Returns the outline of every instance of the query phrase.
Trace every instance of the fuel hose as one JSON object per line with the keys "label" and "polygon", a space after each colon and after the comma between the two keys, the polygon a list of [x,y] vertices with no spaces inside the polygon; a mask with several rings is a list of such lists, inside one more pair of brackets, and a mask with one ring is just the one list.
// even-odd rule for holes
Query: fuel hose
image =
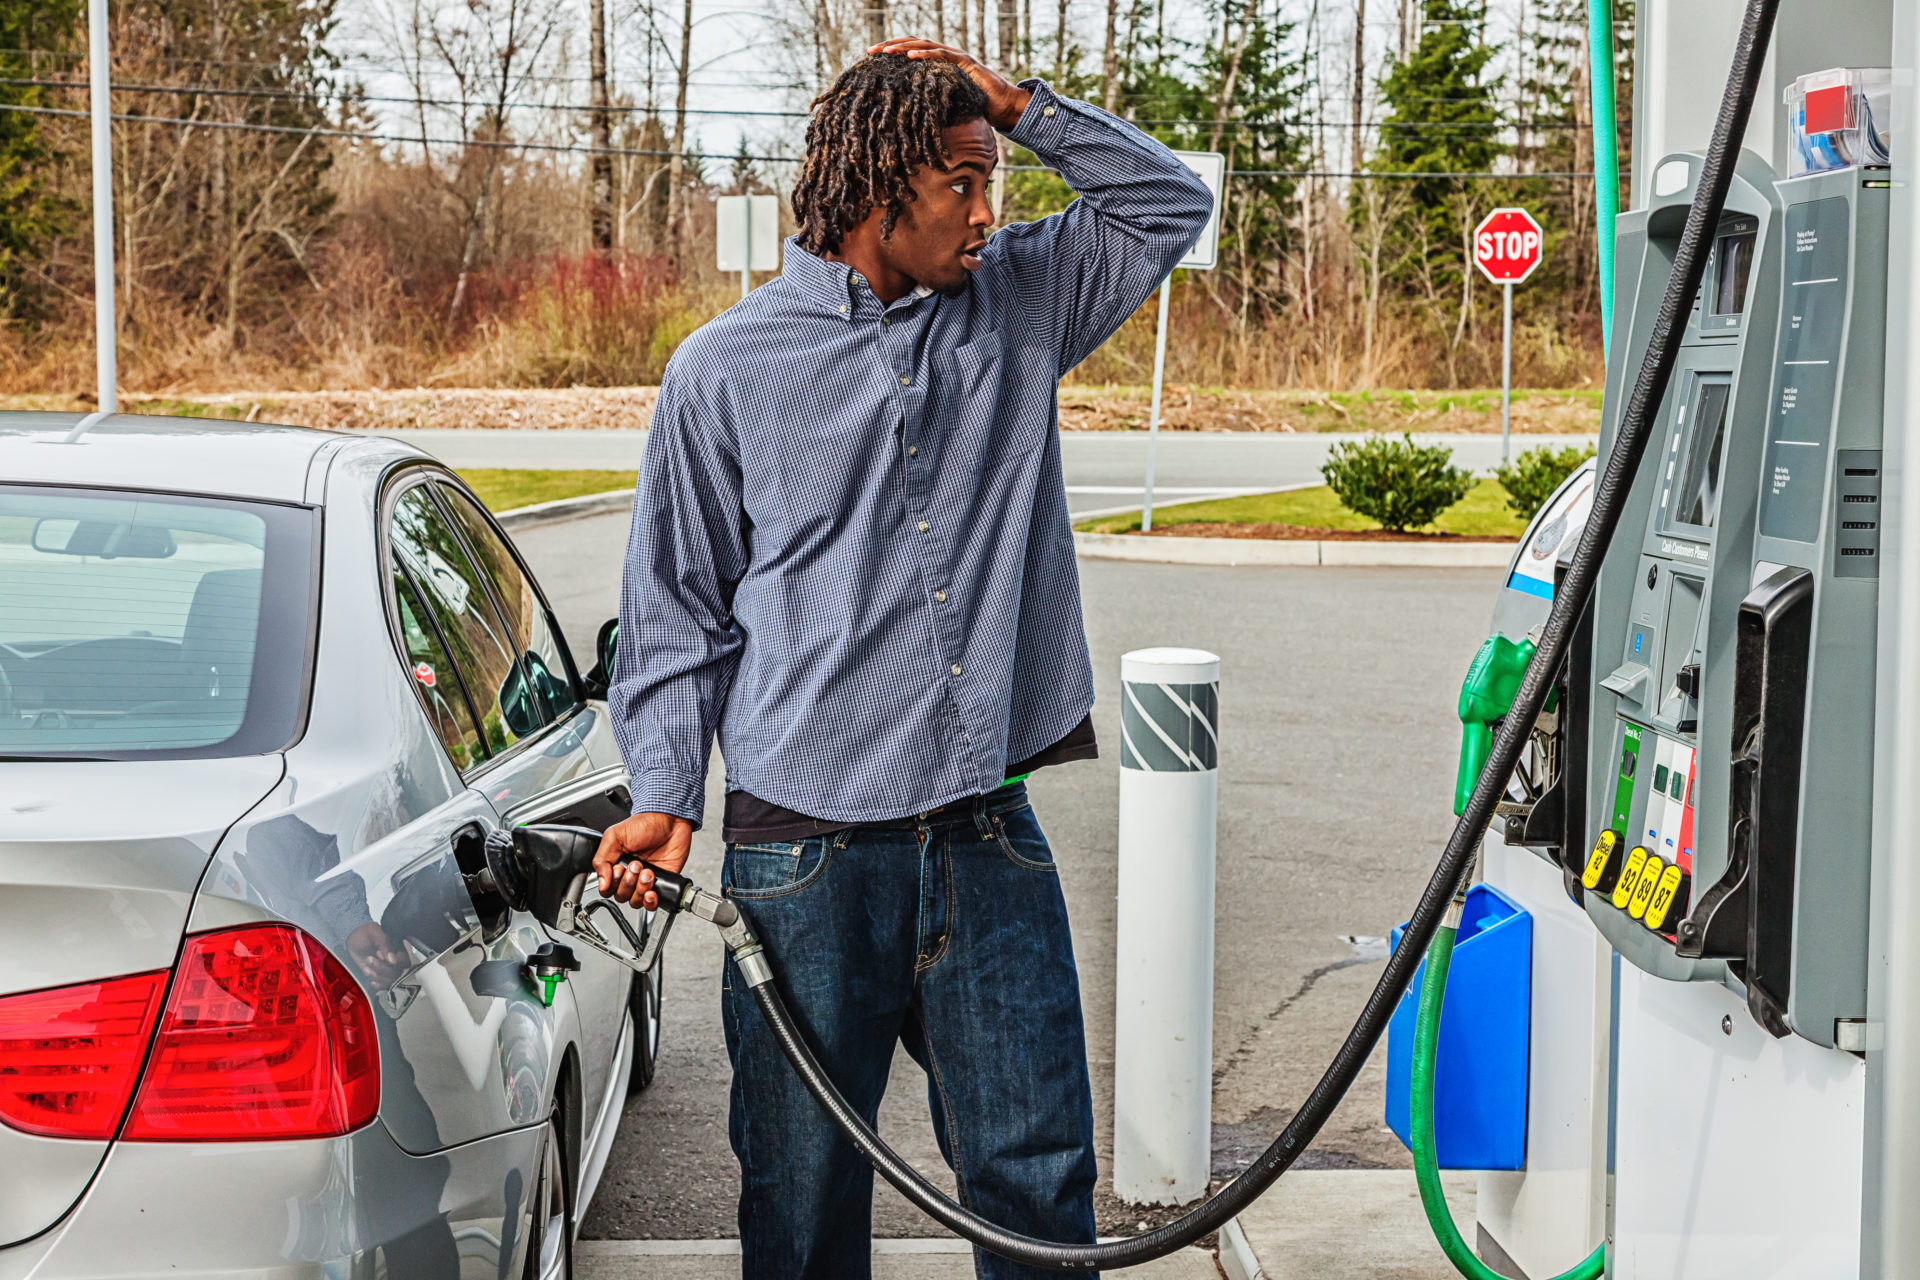
{"label": "fuel hose", "polygon": [[[1443,1252],[1466,1280],[1507,1280],[1503,1275],[1484,1264],[1467,1244],[1454,1221],[1439,1179],[1433,1109],[1439,1026],[1450,961],[1458,930],[1453,912],[1436,932],[1428,949],[1418,1004],[1411,1067],[1410,1137],[1418,1188],[1430,1226]],[[1605,1247],[1604,1242],[1579,1264],[1553,1280],[1598,1280],[1605,1272]]]}
{"label": "fuel hose", "polygon": [[1033,1268],[1069,1272],[1124,1268],[1165,1256],[1218,1230],[1281,1177],[1319,1133],[1367,1061],[1463,882],[1564,658],[1575,626],[1592,595],[1603,556],[1615,533],[1673,371],[1693,299],[1700,286],[1713,234],[1723,211],[1780,0],[1748,0],[1710,145],[1675,253],[1670,278],[1649,333],[1647,351],[1631,386],[1618,434],[1595,487],[1589,519],[1510,708],[1493,739],[1484,767],[1396,949],[1329,1067],[1277,1138],[1249,1167],[1213,1196],[1174,1222],[1130,1238],[1093,1244],[1050,1243],[1003,1229],[954,1202],[887,1146],[828,1079],[782,1001],[761,946],[752,942],[752,966],[741,965],[762,1013],[792,1068],[845,1137],[898,1191],[936,1221],[981,1248]]}

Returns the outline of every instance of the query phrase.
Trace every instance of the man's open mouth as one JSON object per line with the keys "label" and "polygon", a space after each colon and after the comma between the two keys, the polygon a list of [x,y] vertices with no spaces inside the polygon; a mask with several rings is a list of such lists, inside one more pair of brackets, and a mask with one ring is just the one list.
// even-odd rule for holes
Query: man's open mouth
{"label": "man's open mouth", "polygon": [[962,265],[969,270],[977,270],[981,264],[980,254],[986,246],[986,241],[982,240],[964,248],[960,252]]}

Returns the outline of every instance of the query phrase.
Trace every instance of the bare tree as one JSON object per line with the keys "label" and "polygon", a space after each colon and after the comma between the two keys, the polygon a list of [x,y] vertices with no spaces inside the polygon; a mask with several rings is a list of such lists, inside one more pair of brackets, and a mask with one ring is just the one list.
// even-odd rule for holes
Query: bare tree
{"label": "bare tree", "polygon": [[1117,112],[1119,85],[1117,30],[1119,0],[1107,0],[1103,66],[1103,76],[1105,81],[1104,106],[1109,113]]}
{"label": "bare tree", "polygon": [[[560,31],[559,0],[471,0],[456,9],[429,9],[427,0],[402,0],[406,7],[389,12],[389,30],[399,49],[412,92],[424,170],[461,209],[462,241],[457,278],[446,318],[455,322],[465,307],[473,271],[488,230],[489,212],[502,165],[510,153],[510,119],[518,104],[538,95],[542,69]],[[457,132],[457,152],[443,163],[436,155],[436,140],[450,124]],[[456,89],[452,98],[438,92],[432,81],[444,78]]]}
{"label": "bare tree", "polygon": [[1066,73],[1068,54],[1068,0],[1058,0],[1056,24],[1056,44],[1053,77],[1056,84],[1063,83]]}
{"label": "bare tree", "polygon": [[693,23],[693,0],[683,0],[679,55],[676,68],[676,96],[671,148],[669,186],[669,218],[671,242],[676,260],[683,259],[686,248],[687,198],[685,178],[685,151],[688,83],[691,64],[691,34]]}
{"label": "bare tree", "polygon": [[591,143],[595,150],[590,160],[592,196],[590,226],[593,248],[603,257],[610,256],[614,243],[614,174],[606,33],[605,0],[590,0]]}
{"label": "bare tree", "polygon": [[1365,45],[1366,0],[1356,0],[1354,46],[1353,57],[1350,132],[1352,136],[1351,157],[1352,172],[1359,173],[1363,163],[1363,132],[1361,125],[1363,119],[1365,78],[1366,74]]}

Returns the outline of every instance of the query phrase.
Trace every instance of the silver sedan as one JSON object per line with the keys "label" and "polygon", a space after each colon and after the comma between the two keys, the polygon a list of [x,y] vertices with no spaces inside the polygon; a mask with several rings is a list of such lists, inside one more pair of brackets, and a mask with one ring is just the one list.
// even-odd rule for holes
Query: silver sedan
{"label": "silver sedan", "polygon": [[626,1098],[650,1081],[658,1045],[658,971],[638,976],[515,908],[484,873],[487,834],[538,821],[601,829],[628,813],[628,788],[603,701],[613,633],[582,676],[531,573],[458,478],[416,450],[385,440],[282,427],[166,419],[0,414],[0,1276],[549,1277],[570,1275],[573,1234],[598,1181]]}

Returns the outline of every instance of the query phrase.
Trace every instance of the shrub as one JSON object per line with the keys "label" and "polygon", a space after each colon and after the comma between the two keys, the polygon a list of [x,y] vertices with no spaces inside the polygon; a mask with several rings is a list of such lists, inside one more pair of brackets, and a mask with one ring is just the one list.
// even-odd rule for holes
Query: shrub
{"label": "shrub", "polygon": [[1431,524],[1440,514],[1464,498],[1475,483],[1469,471],[1451,466],[1452,451],[1442,446],[1415,445],[1409,432],[1399,441],[1383,436],[1333,446],[1321,472],[1330,487],[1347,508],[1395,532]]}
{"label": "shrub", "polygon": [[1497,467],[1494,474],[1507,492],[1509,507],[1523,519],[1530,519],[1566,478],[1587,459],[1596,456],[1594,448],[1569,446],[1561,448],[1542,446],[1522,452],[1510,464]]}

